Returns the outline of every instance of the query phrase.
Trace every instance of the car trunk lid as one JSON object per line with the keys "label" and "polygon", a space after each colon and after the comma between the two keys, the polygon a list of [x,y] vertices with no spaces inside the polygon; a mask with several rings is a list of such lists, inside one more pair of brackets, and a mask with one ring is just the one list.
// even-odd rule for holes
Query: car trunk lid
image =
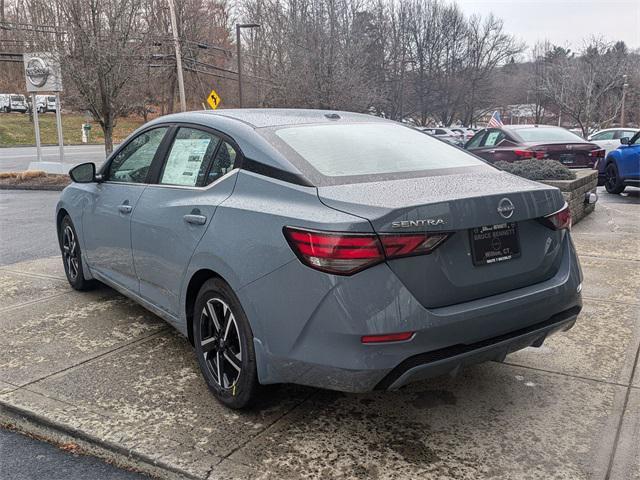
{"label": "car trunk lid", "polygon": [[602,148],[595,144],[582,142],[570,143],[562,142],[564,143],[539,143],[531,144],[531,149],[538,152],[544,152],[544,159],[555,160],[570,168],[585,167],[592,168],[597,158],[593,153]]}
{"label": "car trunk lid", "polygon": [[[544,226],[538,219],[560,210],[565,202],[559,190],[492,169],[487,169],[481,172],[432,176],[388,181],[318,187],[320,201],[333,208],[368,219],[376,232],[382,235],[415,232],[450,232],[450,237],[431,254],[390,260],[388,264],[409,290],[426,307],[440,307],[488,296],[542,281],[554,275],[559,267],[561,242],[563,233]],[[507,260],[488,264],[475,264],[473,256],[481,246],[475,235],[483,235],[479,228],[503,224],[502,231],[513,227],[517,232],[518,254]]]}

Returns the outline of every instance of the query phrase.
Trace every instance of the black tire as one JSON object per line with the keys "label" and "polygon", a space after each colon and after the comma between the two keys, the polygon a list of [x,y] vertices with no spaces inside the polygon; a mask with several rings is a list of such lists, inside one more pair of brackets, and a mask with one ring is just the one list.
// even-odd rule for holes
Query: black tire
{"label": "black tire", "polygon": [[59,232],[59,242],[66,276],[70,285],[76,290],[82,291],[91,289],[95,286],[96,282],[85,278],[83,268],[82,254],[76,230],[69,216],[67,214],[61,221]]}
{"label": "black tire", "polygon": [[608,193],[615,194],[620,194],[625,190],[625,186],[621,178],[620,178],[617,166],[614,162],[610,162],[605,169],[605,183],[604,185]]}
{"label": "black tire", "polygon": [[256,400],[260,386],[258,381],[253,336],[247,317],[238,299],[228,284],[218,277],[205,282],[199,292],[194,306],[193,325],[193,337],[197,359],[203,375],[210,390],[219,401],[230,408],[239,409],[248,407]]}

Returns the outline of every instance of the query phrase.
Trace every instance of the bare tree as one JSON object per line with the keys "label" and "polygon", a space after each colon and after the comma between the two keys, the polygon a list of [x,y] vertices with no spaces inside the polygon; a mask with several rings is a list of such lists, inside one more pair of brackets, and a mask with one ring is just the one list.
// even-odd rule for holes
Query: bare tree
{"label": "bare tree", "polygon": [[108,155],[113,149],[113,131],[119,117],[123,115],[130,109],[132,96],[136,93],[136,79],[141,73],[140,65],[144,62],[147,52],[145,39],[147,27],[142,15],[142,0],[55,0],[52,5],[55,16],[66,31],[66,36],[57,39],[58,51],[62,58],[63,74],[66,81],[71,82],[79,94],[81,100],[102,128],[105,139],[105,150]]}
{"label": "bare tree", "polygon": [[620,94],[622,86],[622,76],[627,69],[628,60],[626,48],[622,42],[613,44],[594,38],[586,42],[579,55],[574,56],[565,50],[555,47],[549,50],[546,55],[549,64],[542,81],[545,94],[561,111],[569,116],[582,130],[585,137],[593,127],[607,124],[617,117],[620,107]]}

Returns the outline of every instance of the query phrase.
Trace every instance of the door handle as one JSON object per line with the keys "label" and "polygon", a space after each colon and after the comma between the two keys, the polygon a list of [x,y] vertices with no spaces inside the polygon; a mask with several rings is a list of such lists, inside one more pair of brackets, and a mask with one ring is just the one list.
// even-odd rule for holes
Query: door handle
{"label": "door handle", "polygon": [[132,209],[132,206],[125,203],[118,206],[119,213],[120,212],[124,214],[128,214],[131,213]]}
{"label": "door handle", "polygon": [[206,222],[207,218],[205,215],[195,214],[187,214],[182,218],[188,223],[194,224],[197,225],[204,225]]}

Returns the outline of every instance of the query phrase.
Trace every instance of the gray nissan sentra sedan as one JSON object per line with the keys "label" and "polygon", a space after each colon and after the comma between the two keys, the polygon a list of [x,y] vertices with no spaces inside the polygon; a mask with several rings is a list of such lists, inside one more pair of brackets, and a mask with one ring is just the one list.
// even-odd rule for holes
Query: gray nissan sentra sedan
{"label": "gray nissan sentra sedan", "polygon": [[82,291],[98,280],[125,294],[169,322],[192,341],[200,367],[213,394],[233,409],[244,407],[259,395],[260,384],[295,383],[351,392],[398,388],[413,381],[449,372],[469,363],[504,359],[508,353],[530,346],[540,346],[549,334],[570,329],[580,311],[582,274],[570,235],[571,216],[559,190],[497,170],[471,154],[398,123],[360,114],[309,110],[244,110],[182,113],[159,118],[141,127],[111,155],[98,173],[90,162],[72,169],[73,184],[65,189],[57,207],[57,227],[67,278],[73,287]]}

